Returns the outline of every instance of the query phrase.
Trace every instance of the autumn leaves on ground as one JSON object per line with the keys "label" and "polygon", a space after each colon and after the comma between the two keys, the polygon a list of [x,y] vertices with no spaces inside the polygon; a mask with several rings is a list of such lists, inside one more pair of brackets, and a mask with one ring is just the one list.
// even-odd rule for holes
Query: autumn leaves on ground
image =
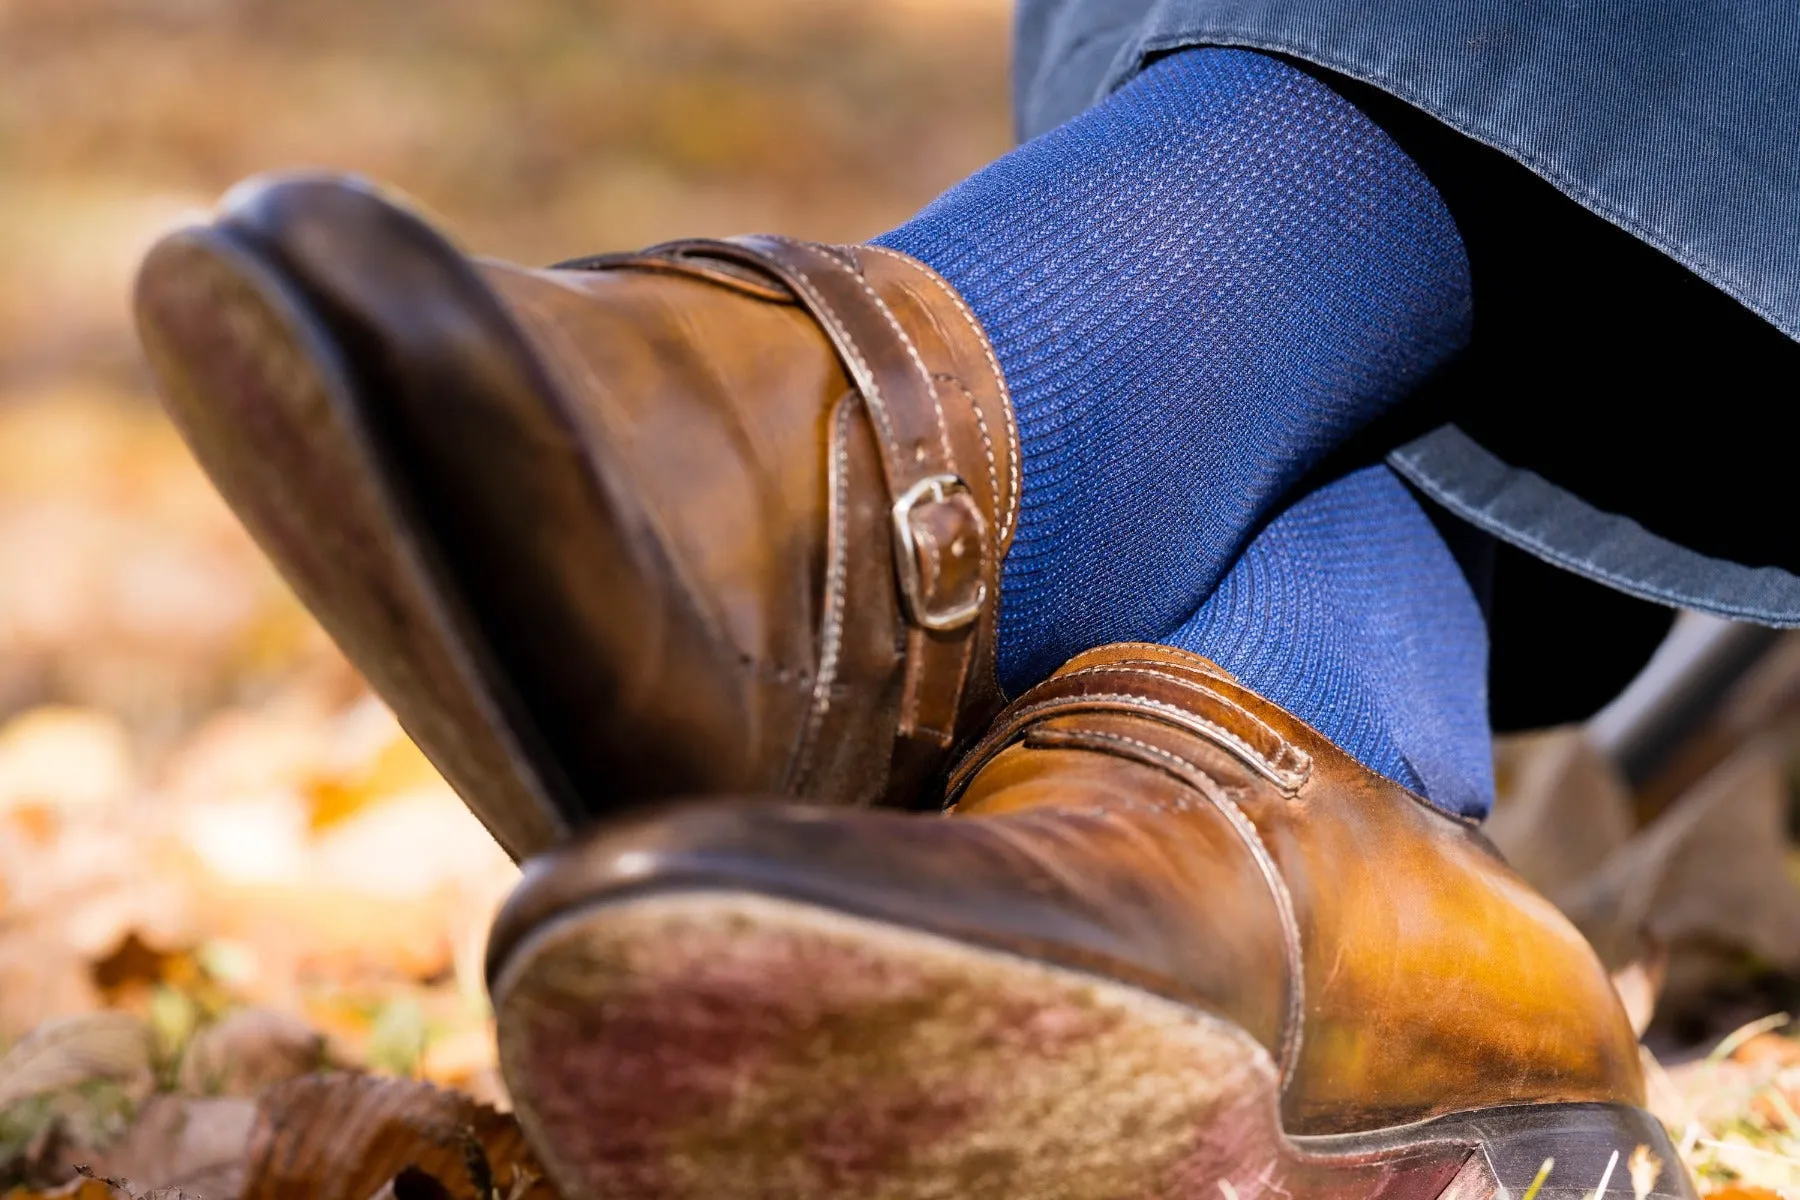
{"label": "autumn leaves on ground", "polygon": [[[517,873],[289,596],[202,478],[151,399],[128,324],[131,273],[147,242],[246,175],[295,165],[360,171],[410,192],[475,250],[540,262],[683,235],[770,229],[855,239],[892,224],[1007,144],[1004,5],[995,0],[505,0],[307,0],[5,0],[0,6],[0,608],[0,1185],[56,1186],[79,1164],[142,1188],[175,1184],[208,1200],[273,1193],[354,1200],[423,1186],[394,1176],[411,1162],[459,1197],[511,1196],[532,1171],[472,1103],[503,1103],[479,967],[487,923]],[[269,1087],[324,1065],[423,1082],[386,1092],[363,1080]],[[282,1145],[285,1176],[257,1166],[268,1140],[254,1132],[259,1095],[265,1132],[318,1140],[310,1156]],[[468,1164],[486,1161],[493,1184],[479,1188]]]}
{"label": "autumn leaves on ground", "polygon": [[[476,251],[540,262],[672,237],[765,229],[854,240],[889,226],[1008,144],[1005,0],[96,0],[0,0],[0,612],[0,1185],[31,1193],[65,1185],[88,1200],[173,1185],[201,1198],[429,1196],[513,1200],[547,1192],[503,1108],[479,966],[487,922],[517,874],[271,573],[197,471],[150,398],[128,326],[130,273],[148,241],[249,173],[302,165],[362,171],[410,192]],[[1722,1066],[1734,1099],[1688,1122],[1694,1139],[1740,1136],[1758,1153],[1780,1156],[1800,1140],[1800,1054],[1774,1033]],[[1800,1174],[1751,1166],[1710,1168],[1710,1177],[1800,1188]]]}

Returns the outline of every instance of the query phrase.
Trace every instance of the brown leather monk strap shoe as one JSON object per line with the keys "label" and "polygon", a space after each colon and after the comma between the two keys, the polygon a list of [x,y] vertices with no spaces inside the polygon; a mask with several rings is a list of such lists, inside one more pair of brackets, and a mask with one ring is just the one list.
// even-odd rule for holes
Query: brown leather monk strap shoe
{"label": "brown leather monk strap shoe", "polygon": [[540,271],[466,259],[415,216],[354,181],[301,177],[239,188],[213,224],[171,235],[148,256],[138,283],[139,328],[170,411],[216,483],[297,590],[445,774],[516,856],[540,849],[622,802],[736,790],[842,802],[909,801],[940,775],[951,747],[979,734],[1001,703],[992,668],[998,569],[1014,529],[1019,491],[1017,438],[1006,388],[985,337],[953,289],[921,263],[881,248],[824,246],[771,237],[682,242]]}
{"label": "brown leather monk strap shoe", "polygon": [[1162,647],[1125,645],[1088,653],[1013,704],[952,776],[950,817],[743,805],[678,810],[621,824],[535,863],[495,929],[489,964],[504,1071],[521,1119],[568,1197],[992,1197],[1006,1200],[1299,1197],[1457,1198],[1619,1196],[1692,1197],[1667,1135],[1645,1111],[1636,1039],[1600,965],[1576,931],[1498,859],[1478,832],[1356,764],[1310,728],[1198,658]]}

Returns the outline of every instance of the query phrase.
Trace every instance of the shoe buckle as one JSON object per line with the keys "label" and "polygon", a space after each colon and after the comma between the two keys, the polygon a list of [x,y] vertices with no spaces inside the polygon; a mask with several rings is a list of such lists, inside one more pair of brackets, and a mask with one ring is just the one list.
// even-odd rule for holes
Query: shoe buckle
{"label": "shoe buckle", "polygon": [[[925,585],[919,559],[919,543],[914,523],[914,511],[922,504],[946,504],[957,495],[973,495],[967,484],[956,474],[942,473],[927,476],[912,484],[893,504],[892,513],[895,554],[900,593],[907,615],[913,624],[934,632],[948,632],[966,627],[980,614],[987,598],[986,582],[978,583],[974,596],[965,602],[943,610],[934,610],[924,593]],[[977,528],[978,552],[980,532]]]}

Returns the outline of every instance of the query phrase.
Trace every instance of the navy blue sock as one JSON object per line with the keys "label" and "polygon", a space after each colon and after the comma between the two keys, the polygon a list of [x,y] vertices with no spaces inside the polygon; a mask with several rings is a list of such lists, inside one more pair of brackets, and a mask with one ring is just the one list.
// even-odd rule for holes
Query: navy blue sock
{"label": "navy blue sock", "polygon": [[1370,768],[1463,815],[1484,816],[1492,800],[1493,774],[1486,701],[1487,633],[1477,601],[1453,556],[1408,488],[1385,466],[1374,466],[1337,480],[1293,504],[1259,532],[1200,610],[1162,641],[1213,659],[1233,672],[1240,682],[1327,732],[1335,744]]}
{"label": "navy blue sock", "polygon": [[[877,241],[926,261],[960,289],[993,341],[1018,411],[1025,473],[1019,528],[1001,576],[1000,672],[1009,691],[1026,688],[1078,651],[1116,640],[1168,641],[1197,614],[1298,479],[1328,451],[1411,390],[1466,340],[1470,309],[1466,259],[1449,213],[1415,164],[1355,106],[1294,66],[1248,51],[1196,48],[1160,60],[1094,109],[998,160]],[[1295,712],[1343,744],[1371,711],[1353,674],[1283,692]],[[1288,605],[1280,616],[1303,641],[1307,623],[1331,615]],[[1411,586],[1398,576],[1364,597],[1376,606]],[[1397,759],[1371,756],[1366,764],[1393,774]]]}

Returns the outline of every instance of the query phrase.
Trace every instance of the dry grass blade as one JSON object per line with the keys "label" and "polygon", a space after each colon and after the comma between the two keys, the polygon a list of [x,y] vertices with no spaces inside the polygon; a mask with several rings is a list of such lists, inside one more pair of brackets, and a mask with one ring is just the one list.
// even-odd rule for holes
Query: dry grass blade
{"label": "dry grass blade", "polygon": [[149,1082],[152,1072],[153,1045],[149,1027],[132,1015],[116,1012],[99,1012],[58,1019],[45,1023],[15,1044],[0,1062],[0,1110],[41,1094],[100,1080],[124,1083]]}
{"label": "dry grass blade", "polygon": [[1708,1061],[1719,1062],[1733,1057],[1737,1051],[1762,1035],[1784,1027],[1790,1023],[1791,1017],[1785,1013],[1775,1013],[1745,1024],[1724,1038],[1708,1055]]}

